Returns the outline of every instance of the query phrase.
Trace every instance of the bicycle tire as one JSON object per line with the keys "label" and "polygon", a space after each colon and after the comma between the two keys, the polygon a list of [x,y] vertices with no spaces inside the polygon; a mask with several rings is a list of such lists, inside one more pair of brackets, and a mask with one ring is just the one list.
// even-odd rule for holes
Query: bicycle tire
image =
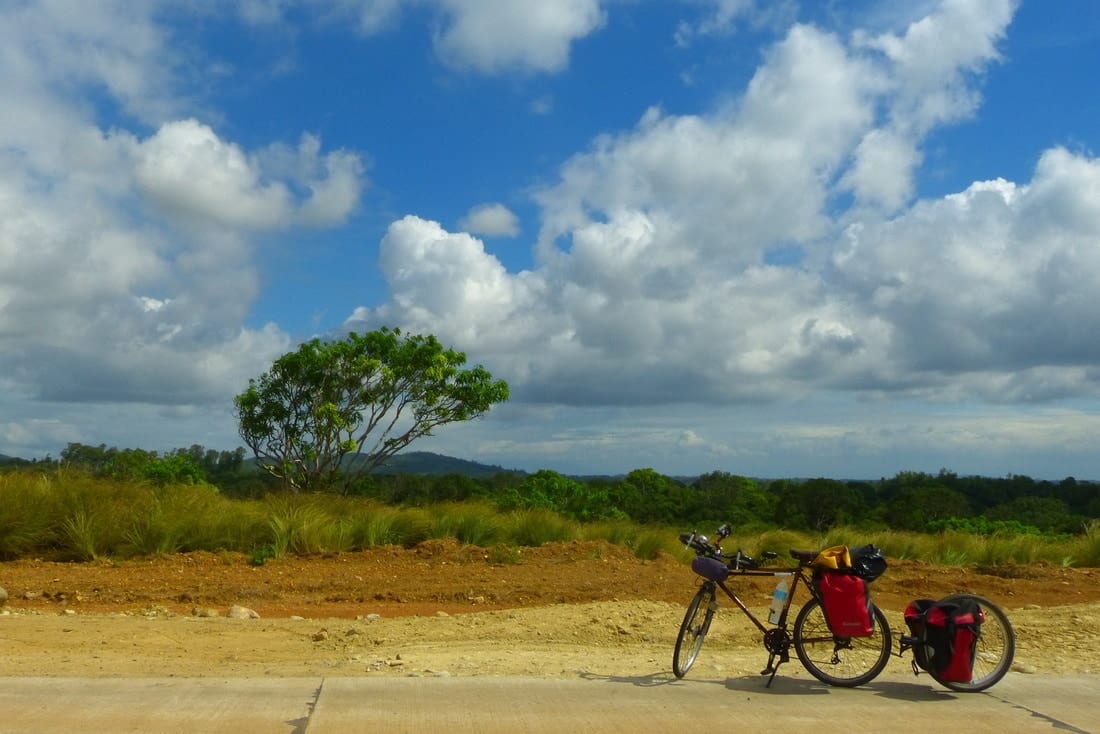
{"label": "bicycle tire", "polygon": [[713,584],[709,583],[701,587],[690,602],[679,630],[673,654],[673,673],[678,678],[682,678],[694,664],[707,634],[714,615],[716,606],[715,602],[716,592]]}
{"label": "bicycle tire", "polygon": [[874,620],[874,633],[867,637],[838,637],[830,631],[818,599],[811,599],[800,610],[794,624],[792,641],[799,660],[810,674],[826,684],[839,687],[854,687],[865,684],[879,675],[886,666],[891,654],[892,634],[884,613],[876,606],[872,605]]}
{"label": "bicycle tire", "polygon": [[977,644],[977,649],[974,662],[974,673],[970,682],[945,681],[940,679],[935,671],[929,671],[933,678],[939,683],[949,689],[960,692],[977,692],[985,690],[997,683],[1005,676],[1011,667],[1014,657],[1016,639],[1014,630],[1007,616],[1001,608],[989,599],[974,594],[955,594],[947,597],[941,601],[952,602],[968,599],[978,603],[984,613],[984,618]]}

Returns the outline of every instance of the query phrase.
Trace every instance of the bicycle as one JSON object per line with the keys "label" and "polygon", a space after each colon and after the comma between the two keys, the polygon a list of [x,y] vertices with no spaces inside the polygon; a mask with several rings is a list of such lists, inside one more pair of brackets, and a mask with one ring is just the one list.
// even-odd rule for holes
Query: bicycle
{"label": "bicycle", "polygon": [[961,593],[947,596],[938,603],[957,603],[969,600],[978,603],[983,619],[976,643],[972,675],[970,681],[956,681],[946,680],[933,669],[924,669],[918,663],[917,648],[924,643],[918,636],[904,635],[899,640],[899,657],[908,651],[913,650],[912,670],[916,676],[926,671],[936,681],[947,688],[959,692],[979,692],[987,689],[1001,680],[1011,668],[1014,657],[1016,639],[1015,632],[1005,612],[988,598],[972,594]]}
{"label": "bicycle", "polygon": [[[734,554],[725,554],[720,543],[732,532],[727,524],[718,529],[718,539],[712,544],[706,537],[695,532],[679,535],[681,542],[697,554],[691,566],[702,579],[702,584],[689,604],[678,634],[673,654],[673,672],[677,678],[683,678],[696,660],[719,606],[717,590],[721,589],[748,618],[763,635],[763,645],[769,654],[768,663],[760,675],[768,675],[768,688],[781,664],[790,661],[789,649],[793,645],[798,658],[808,672],[822,682],[832,686],[855,687],[871,681],[885,668],[891,655],[892,633],[884,613],[876,606],[870,605],[873,622],[871,636],[848,637],[833,634],[827,622],[821,595],[812,580],[812,564],[818,554],[812,551],[790,550],[791,556],[799,562],[796,568],[760,568],[758,562],[738,549]],[[734,576],[756,576],[789,577],[791,582],[784,602],[771,628],[765,626],[727,585],[726,580]],[[789,632],[787,622],[796,591],[800,583],[809,590],[811,597],[799,610]],[[763,552],[762,560],[778,558],[775,552]]]}

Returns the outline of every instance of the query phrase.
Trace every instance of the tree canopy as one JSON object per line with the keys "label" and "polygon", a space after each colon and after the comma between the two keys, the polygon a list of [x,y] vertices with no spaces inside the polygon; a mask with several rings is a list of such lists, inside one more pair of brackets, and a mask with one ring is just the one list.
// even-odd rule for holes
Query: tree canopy
{"label": "tree canopy", "polygon": [[240,437],[254,454],[259,465],[295,491],[338,489],[345,493],[361,475],[369,473],[405,447],[443,425],[477,418],[509,397],[509,388],[503,380],[495,380],[481,365],[465,370],[466,354],[442,346],[433,335],[403,335],[400,329],[384,328],[361,335],[352,331],[342,341],[311,340],[276,360],[269,371],[249,382],[248,389],[235,398]]}

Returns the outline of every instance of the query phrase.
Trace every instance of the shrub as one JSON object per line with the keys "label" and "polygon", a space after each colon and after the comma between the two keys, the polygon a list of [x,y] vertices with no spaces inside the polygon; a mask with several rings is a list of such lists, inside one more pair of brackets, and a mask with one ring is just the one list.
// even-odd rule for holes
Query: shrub
{"label": "shrub", "polygon": [[384,545],[398,545],[410,547],[431,537],[431,517],[427,511],[417,508],[399,509],[371,503],[365,503],[360,505],[353,515],[351,521],[355,549],[364,549]]}
{"label": "shrub", "polygon": [[0,560],[13,560],[53,544],[56,534],[53,524],[58,511],[54,501],[54,493],[51,480],[45,475],[21,472],[0,475]]}
{"label": "shrub", "polygon": [[132,524],[124,533],[127,554],[150,555],[199,550],[224,550],[229,542],[223,530],[222,519],[230,513],[225,511],[225,500],[209,485],[184,484],[154,488],[144,498],[148,503],[135,510]]}
{"label": "shrub", "polygon": [[498,565],[514,565],[522,562],[522,550],[514,546],[506,545],[496,545],[489,549],[486,559],[487,563]]}
{"label": "shrub", "polygon": [[267,501],[269,511],[268,524],[271,534],[271,545],[275,557],[282,557],[288,554],[309,555],[339,550],[336,546],[340,533],[340,526],[336,520],[314,496],[285,494],[270,496]]}
{"label": "shrub", "polygon": [[1086,526],[1084,534],[1074,542],[1076,563],[1093,568],[1100,567],[1100,519],[1094,519]]}
{"label": "shrub", "polygon": [[955,531],[978,535],[988,536],[997,534],[1008,535],[1041,535],[1042,533],[1037,527],[1026,525],[1016,520],[991,520],[983,516],[961,518],[953,517],[928,523],[927,529],[930,533],[937,533],[947,531]]}
{"label": "shrub", "polygon": [[[587,540],[602,540],[614,545],[633,547],[640,532],[640,526],[628,520],[610,520],[586,524],[581,526],[580,531],[581,538]],[[669,530],[669,534],[675,543],[676,532]]]}
{"label": "shrub", "polygon": [[548,510],[532,509],[513,512],[509,517],[506,535],[514,543],[521,546],[537,547],[549,542],[564,541],[575,539],[579,534],[578,525]]}
{"label": "shrub", "polygon": [[[771,530],[760,534],[751,545],[745,543],[744,550],[755,557],[759,557],[762,552],[766,550],[776,552],[779,560],[789,565],[790,561],[789,550],[795,549],[817,550],[828,546],[817,541],[810,540],[808,535],[788,530]],[[729,545],[729,541],[724,545]]]}
{"label": "shrub", "polygon": [[655,560],[662,551],[668,553],[675,553],[679,546],[679,542],[675,535],[663,529],[649,529],[641,531],[629,546],[636,557],[643,560]]}
{"label": "shrub", "polygon": [[432,527],[432,521],[430,511],[420,508],[410,508],[400,511],[394,520],[393,526],[394,536],[394,543],[407,547],[412,547],[432,537],[431,531]]}
{"label": "shrub", "polygon": [[149,490],[147,486],[129,481],[98,480],[85,475],[73,473],[64,475],[55,485],[58,529],[57,550],[63,558],[75,560],[90,560],[117,555],[124,549],[126,532],[132,525],[137,512],[149,502]]}
{"label": "shrub", "polygon": [[447,503],[433,508],[432,517],[432,537],[452,537],[464,544],[489,548],[507,533],[502,520],[502,516],[491,505],[478,502],[469,503]]}

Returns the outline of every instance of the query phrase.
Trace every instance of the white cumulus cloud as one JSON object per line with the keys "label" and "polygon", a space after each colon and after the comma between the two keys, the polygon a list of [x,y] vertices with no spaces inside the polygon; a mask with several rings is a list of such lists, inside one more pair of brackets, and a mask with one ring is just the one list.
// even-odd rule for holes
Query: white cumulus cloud
{"label": "white cumulus cloud", "polygon": [[558,0],[554,2],[518,3],[489,0],[438,0],[446,18],[435,40],[438,53],[447,63],[484,72],[495,72],[512,69],[546,72],[560,71],[568,65],[571,44],[599,29],[606,21],[599,0]]}
{"label": "white cumulus cloud", "polygon": [[516,237],[520,231],[518,217],[504,205],[499,203],[490,203],[476,206],[470,210],[467,214],[458,224],[461,229],[476,235],[499,237]]}

